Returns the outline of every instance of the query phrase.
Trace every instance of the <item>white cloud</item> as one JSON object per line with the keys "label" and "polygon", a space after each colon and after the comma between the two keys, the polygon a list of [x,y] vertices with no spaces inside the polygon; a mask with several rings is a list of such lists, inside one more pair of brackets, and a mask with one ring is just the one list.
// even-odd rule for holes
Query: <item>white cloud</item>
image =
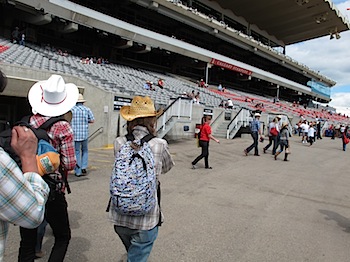
{"label": "white cloud", "polygon": [[350,93],[335,93],[332,97],[332,102],[331,100],[330,105],[333,105],[339,107],[349,107],[350,109],[350,103],[349,105],[350,97]]}
{"label": "white cloud", "polygon": [[323,75],[337,82],[337,85],[343,86],[344,85],[348,85],[350,81],[349,75],[350,69],[350,48],[349,44],[350,40],[350,31],[340,33],[342,38],[329,40],[329,36],[327,36],[297,44],[286,47],[286,54],[296,60],[306,65],[313,70],[318,71]]}

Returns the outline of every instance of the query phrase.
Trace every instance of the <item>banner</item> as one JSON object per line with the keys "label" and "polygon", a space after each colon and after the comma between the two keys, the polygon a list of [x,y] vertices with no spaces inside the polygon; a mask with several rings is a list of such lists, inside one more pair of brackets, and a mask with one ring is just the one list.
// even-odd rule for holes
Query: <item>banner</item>
{"label": "banner", "polygon": [[327,97],[328,98],[330,98],[331,92],[331,88],[324,84],[324,83],[316,81],[312,81],[312,80],[307,82],[307,86],[311,87],[311,91],[315,93],[317,93]]}
{"label": "banner", "polygon": [[223,68],[238,72],[249,76],[252,75],[252,71],[236,66],[219,60],[212,58],[211,60],[211,64],[219,66]]}

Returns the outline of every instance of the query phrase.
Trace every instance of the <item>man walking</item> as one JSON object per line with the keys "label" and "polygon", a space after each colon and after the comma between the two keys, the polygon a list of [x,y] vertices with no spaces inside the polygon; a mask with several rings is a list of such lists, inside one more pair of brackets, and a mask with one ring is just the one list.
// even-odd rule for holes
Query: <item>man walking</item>
{"label": "man walking", "polygon": [[88,164],[88,142],[89,128],[89,124],[94,122],[94,117],[92,112],[89,108],[84,105],[85,100],[82,94],[79,94],[78,100],[75,106],[71,109],[72,113],[72,120],[71,124],[73,129],[74,135],[75,150],[75,154],[77,159],[77,164],[75,168],[75,176],[79,177],[84,175],[88,171],[86,171]]}
{"label": "man walking", "polygon": [[[46,208],[45,219],[52,229],[55,241],[48,259],[49,262],[63,262],[65,257],[71,236],[71,232],[68,215],[67,202],[65,196],[65,188],[70,193],[67,181],[67,175],[68,171],[73,170],[76,165],[76,160],[74,150],[73,130],[68,122],[64,120],[60,120],[52,125],[47,131],[51,143],[60,155],[60,168],[49,176],[57,183],[56,189],[53,193],[55,197],[46,203]],[[36,129],[52,117],[62,116],[68,112],[77,102],[79,93],[76,85],[69,83],[66,84],[61,76],[57,75],[52,75],[48,80],[36,82],[31,88],[28,94],[28,99],[34,114],[30,119],[30,125]],[[34,262],[35,256],[35,249],[37,237],[37,229],[31,230],[20,227],[21,240],[18,260],[22,262]]]}
{"label": "man walking", "polygon": [[255,113],[254,118],[254,120],[252,121],[250,126],[251,130],[251,135],[253,139],[253,142],[249,147],[244,150],[245,155],[247,156],[250,151],[254,148],[255,148],[255,152],[254,155],[256,156],[260,156],[258,150],[258,138],[259,134],[261,136],[262,134],[260,128],[260,113]]}

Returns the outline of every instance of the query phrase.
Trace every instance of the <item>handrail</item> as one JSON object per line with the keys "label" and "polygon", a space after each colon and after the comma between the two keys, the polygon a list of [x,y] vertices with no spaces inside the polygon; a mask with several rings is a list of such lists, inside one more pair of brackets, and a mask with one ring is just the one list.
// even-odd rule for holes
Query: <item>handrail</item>
{"label": "handrail", "polygon": [[157,118],[159,118],[168,110],[172,107],[172,105],[176,103],[179,99],[190,100],[190,98],[182,97],[180,96],[178,97],[166,107],[163,111]]}
{"label": "handrail", "polygon": [[179,121],[182,118],[187,118],[191,121],[192,111],[192,103],[190,99],[181,97],[177,97],[162,113],[157,119],[157,132],[164,131],[162,132],[167,132],[166,130],[170,127],[169,124],[172,125],[174,124],[170,124],[171,120],[176,118],[175,122]]}
{"label": "handrail", "polygon": [[225,111],[224,109],[214,120],[214,121],[211,122],[211,125],[212,127],[215,123]]}
{"label": "handrail", "polygon": [[247,109],[248,110],[247,108],[241,107],[241,108],[237,113],[235,116],[230,122],[227,126],[227,129],[229,129],[229,127],[238,116],[243,109]]}
{"label": "handrail", "polygon": [[[230,122],[226,129],[227,131],[226,138],[229,139],[230,135],[232,132],[237,126],[239,124],[245,123],[249,119],[250,111],[252,111],[244,107],[242,107],[236,115]],[[232,128],[231,129],[231,124],[234,127]],[[234,123],[236,124],[233,124]]]}
{"label": "handrail", "polygon": [[89,134],[88,141],[90,141],[94,135],[98,133],[102,133],[103,131],[103,126],[102,126],[96,130],[90,135]]}

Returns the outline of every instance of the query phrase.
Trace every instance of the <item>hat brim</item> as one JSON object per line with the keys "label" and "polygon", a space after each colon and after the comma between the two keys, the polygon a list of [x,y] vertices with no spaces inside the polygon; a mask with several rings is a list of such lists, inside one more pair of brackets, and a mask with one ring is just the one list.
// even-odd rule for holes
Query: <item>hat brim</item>
{"label": "hat brim", "polygon": [[79,93],[77,86],[71,83],[65,84],[66,89],[67,93],[67,96],[63,102],[59,104],[49,104],[42,100],[42,90],[40,86],[46,81],[39,81],[30,88],[28,95],[28,99],[30,104],[32,108],[33,113],[38,113],[44,116],[48,116],[53,117],[62,115],[68,112],[76,103],[78,99]]}
{"label": "hat brim", "polygon": [[163,112],[163,110],[161,109],[150,114],[142,114],[138,115],[132,114],[130,112],[130,106],[123,106],[120,110],[120,114],[125,120],[130,121],[131,121],[137,118],[148,117],[156,116],[156,117],[162,114]]}
{"label": "hat brim", "polygon": [[78,100],[77,103],[83,103],[87,101],[83,99],[84,100]]}

